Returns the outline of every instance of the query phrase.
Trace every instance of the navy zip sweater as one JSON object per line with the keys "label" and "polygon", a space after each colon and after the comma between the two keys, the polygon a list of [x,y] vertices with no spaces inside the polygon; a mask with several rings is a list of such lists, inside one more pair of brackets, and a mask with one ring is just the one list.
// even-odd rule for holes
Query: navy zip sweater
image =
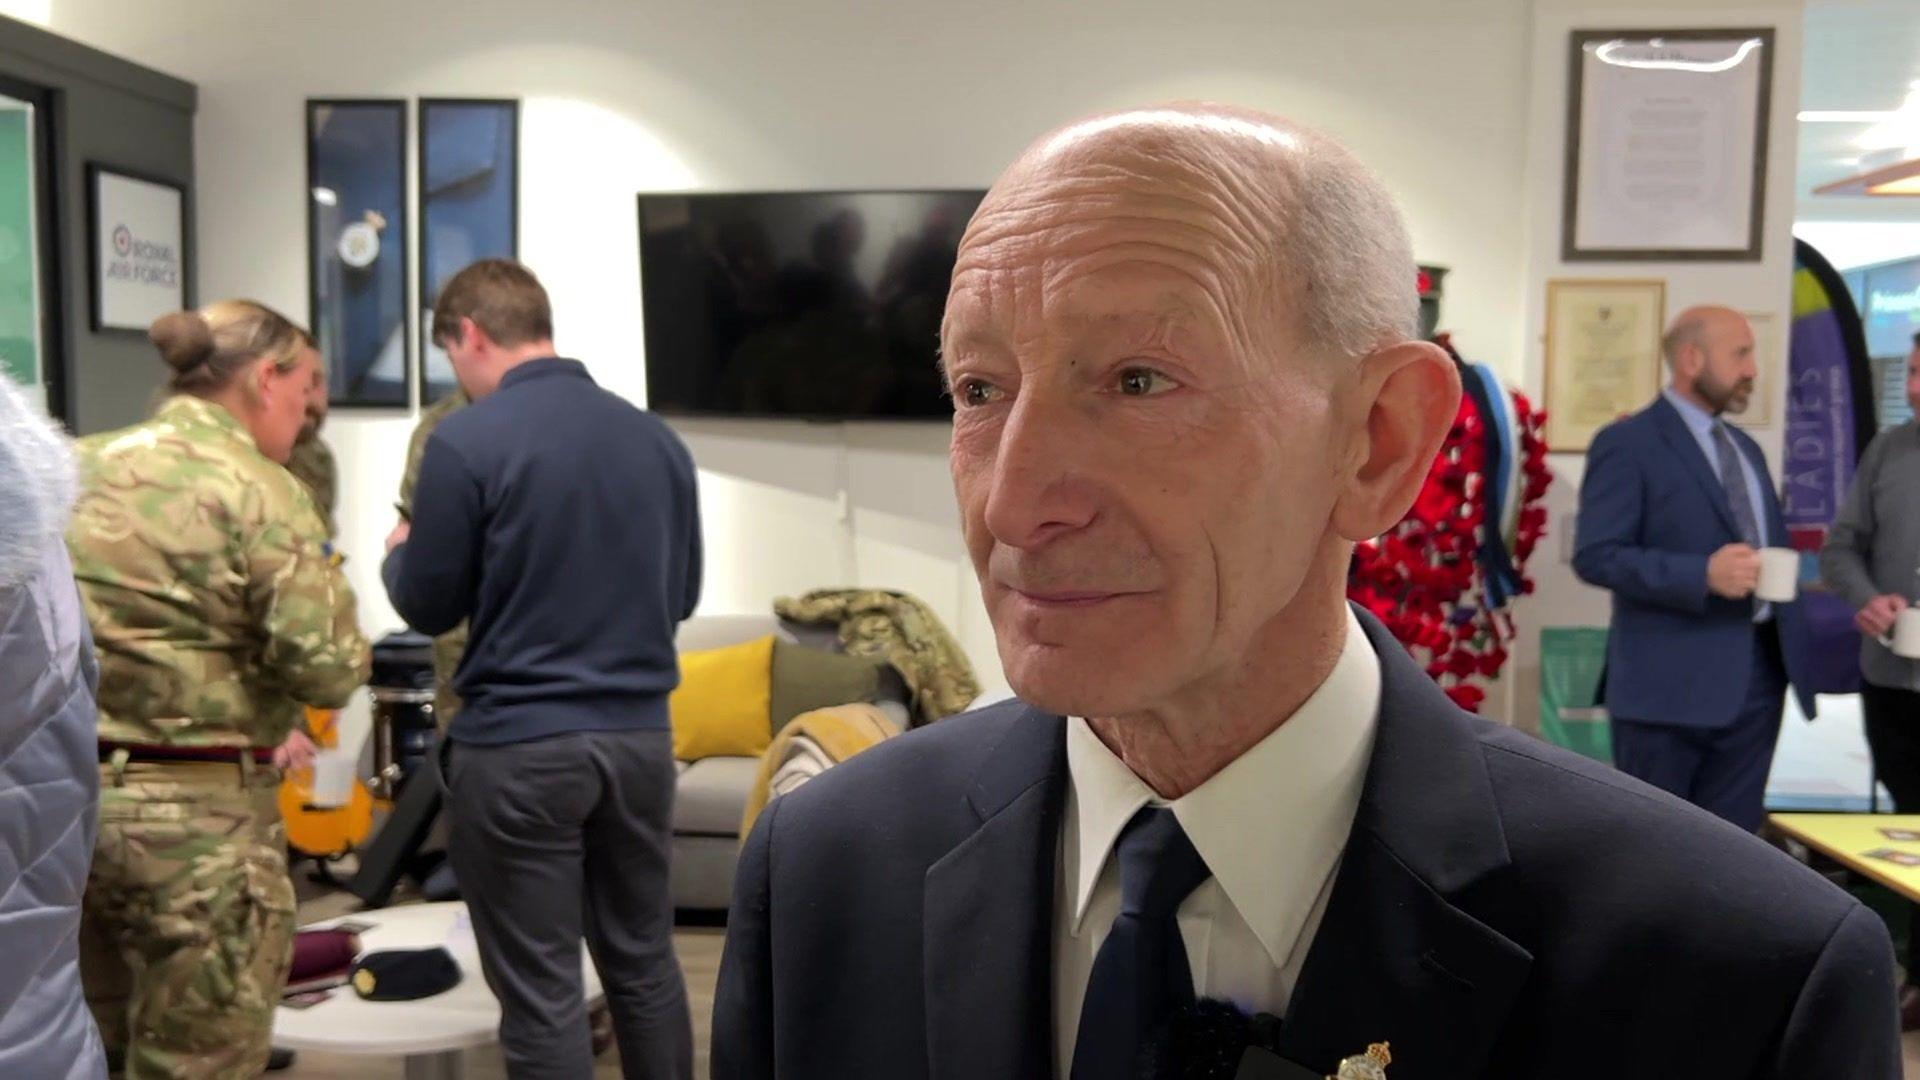
{"label": "navy zip sweater", "polygon": [[661,420],[597,386],[578,361],[550,358],[525,362],[507,373],[496,392],[445,419],[422,450],[410,538],[388,556],[382,572],[393,606],[413,628],[436,635],[470,619],[470,642],[453,684],[464,703],[449,732],[456,741],[497,745],[586,730],[668,729],[667,697],[679,681],[673,633],[698,603],[703,555],[693,462],[685,446]]}

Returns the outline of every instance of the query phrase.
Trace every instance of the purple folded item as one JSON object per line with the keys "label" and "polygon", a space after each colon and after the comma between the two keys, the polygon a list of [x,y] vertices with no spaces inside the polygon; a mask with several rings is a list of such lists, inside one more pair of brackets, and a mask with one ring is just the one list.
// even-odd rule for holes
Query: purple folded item
{"label": "purple folded item", "polygon": [[350,931],[334,929],[298,930],[294,939],[292,960],[285,993],[294,994],[343,985],[360,950],[358,935]]}

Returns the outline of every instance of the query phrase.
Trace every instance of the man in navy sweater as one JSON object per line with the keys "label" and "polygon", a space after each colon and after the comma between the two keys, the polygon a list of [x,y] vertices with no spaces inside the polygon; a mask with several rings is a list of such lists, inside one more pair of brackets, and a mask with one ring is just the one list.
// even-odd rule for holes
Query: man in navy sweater
{"label": "man in navy sweater", "polygon": [[663,422],[597,386],[580,363],[555,357],[547,294],[530,272],[510,260],[486,260],[465,269],[446,285],[435,308],[433,331],[474,405],[446,419],[423,450],[412,521],[395,527],[382,573],[393,605],[414,629],[436,635],[470,619],[471,639],[454,684],[465,705],[448,732],[449,855],[470,908],[486,981],[502,1004],[501,1041],[510,1077],[578,1077],[593,1071],[579,954],[583,931],[592,948],[613,1016],[626,1077],[690,1078],[691,1028],[682,974],[672,949],[668,861],[674,777],[667,698],[678,682],[674,630],[695,608],[701,583],[701,542],[694,467],[687,449]]}

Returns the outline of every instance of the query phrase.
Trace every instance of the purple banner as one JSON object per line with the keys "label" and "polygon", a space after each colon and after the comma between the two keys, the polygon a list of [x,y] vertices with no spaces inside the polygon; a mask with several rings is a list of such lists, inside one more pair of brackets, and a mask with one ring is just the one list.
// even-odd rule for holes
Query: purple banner
{"label": "purple banner", "polygon": [[[1855,466],[1856,433],[1853,425],[1850,365],[1836,314],[1829,308],[1804,315],[1797,313],[1792,324],[1783,472],[1783,509],[1787,527],[1801,549],[1817,551],[1846,494]],[[1810,546],[1799,544],[1801,531],[1819,534]]]}
{"label": "purple banner", "polygon": [[[1852,299],[1827,261],[1803,241],[1796,243],[1782,486],[1783,511],[1792,546],[1804,554],[1803,582],[1816,586],[1818,577],[1813,564],[1852,481],[1859,452],[1872,433],[1864,342]],[[1802,593],[1805,639],[1782,641],[1799,684],[1816,693],[1854,693],[1859,689],[1859,641],[1851,608],[1838,597],[1814,587]]]}

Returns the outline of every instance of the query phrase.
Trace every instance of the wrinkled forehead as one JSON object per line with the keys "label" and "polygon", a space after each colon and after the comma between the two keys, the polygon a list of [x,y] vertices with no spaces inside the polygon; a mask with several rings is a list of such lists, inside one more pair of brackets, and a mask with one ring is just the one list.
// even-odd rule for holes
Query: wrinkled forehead
{"label": "wrinkled forehead", "polygon": [[[1242,148],[1156,131],[1149,137],[1071,142],[1031,153],[1003,177],[982,203],[960,244],[948,310],[948,326],[1024,300],[1051,315],[1069,316],[1086,307],[1106,309],[1152,299],[1152,307],[1209,315],[1224,323],[1244,323],[1256,298],[1275,293],[1275,251],[1288,191],[1288,177],[1278,168],[1256,169],[1258,162]],[[1138,280],[1140,288],[1113,291],[1120,279]]]}
{"label": "wrinkled forehead", "polygon": [[1180,224],[1225,226],[1244,245],[1269,243],[1279,227],[1291,188],[1291,140],[1283,143],[1277,131],[1268,139],[1226,134],[1212,127],[1180,126],[1139,120],[1152,112],[1090,121],[1045,138],[1013,164],[988,193],[962,241],[963,258],[968,249],[1001,238],[1009,227],[1048,218],[1088,218],[1119,212]]}

